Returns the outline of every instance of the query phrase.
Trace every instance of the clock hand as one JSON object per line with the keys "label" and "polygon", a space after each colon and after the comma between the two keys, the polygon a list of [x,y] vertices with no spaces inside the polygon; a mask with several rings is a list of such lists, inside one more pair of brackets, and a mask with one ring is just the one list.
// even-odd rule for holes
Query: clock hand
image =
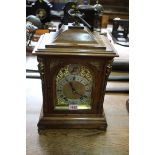
{"label": "clock hand", "polygon": [[72,83],[70,81],[69,84],[71,86],[72,92],[75,92],[76,91],[75,88],[74,88]]}
{"label": "clock hand", "polygon": [[79,93],[74,87],[72,83],[73,82],[70,82],[66,77],[65,79],[69,84],[71,88],[72,92],[80,96],[81,97],[85,96],[84,95]]}
{"label": "clock hand", "polygon": [[86,96],[80,93],[76,90],[75,90],[72,92],[80,96],[81,97],[79,98],[84,97]]}
{"label": "clock hand", "polygon": [[73,82],[69,82],[69,84],[71,87],[73,93],[79,95],[81,97],[83,97],[83,95],[78,92],[74,87],[72,83]]}
{"label": "clock hand", "polygon": [[70,87],[71,85],[72,91],[72,92],[78,95],[80,95],[80,97],[84,96],[78,92],[74,87],[72,83],[73,82],[69,82]]}
{"label": "clock hand", "polygon": [[65,79],[69,84],[72,90],[73,93],[75,90],[75,88],[74,88],[72,83],[66,78]]}

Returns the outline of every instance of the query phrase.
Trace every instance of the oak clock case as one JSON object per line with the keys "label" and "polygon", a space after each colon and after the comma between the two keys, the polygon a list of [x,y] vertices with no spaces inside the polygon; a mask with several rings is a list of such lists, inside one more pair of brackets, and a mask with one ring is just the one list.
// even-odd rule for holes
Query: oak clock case
{"label": "oak clock case", "polygon": [[52,32],[48,34],[42,35],[38,43],[33,52],[33,54],[37,55],[39,72],[40,72],[42,84],[43,102],[42,110],[38,124],[38,129],[59,128],[96,128],[105,130],[107,126],[106,117],[105,117],[103,105],[107,80],[111,70],[111,65],[114,57],[118,56],[106,38],[104,37],[101,39],[99,35],[91,32],[85,27],[80,28],[71,28],[67,25],[63,25],[59,32]]}

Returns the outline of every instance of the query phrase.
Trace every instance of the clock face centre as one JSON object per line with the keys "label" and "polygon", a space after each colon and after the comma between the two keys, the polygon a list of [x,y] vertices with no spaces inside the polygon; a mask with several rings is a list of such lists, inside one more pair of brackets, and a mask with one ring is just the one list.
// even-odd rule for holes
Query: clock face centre
{"label": "clock face centre", "polygon": [[67,83],[63,86],[63,93],[67,98],[72,99],[78,99],[83,96],[84,96],[85,90],[85,86],[81,83],[77,81],[71,81]]}

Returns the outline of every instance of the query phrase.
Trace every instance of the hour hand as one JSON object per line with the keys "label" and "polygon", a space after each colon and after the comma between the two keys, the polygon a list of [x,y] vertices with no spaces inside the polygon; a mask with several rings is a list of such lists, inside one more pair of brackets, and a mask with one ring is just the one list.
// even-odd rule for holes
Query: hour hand
{"label": "hour hand", "polygon": [[82,96],[74,87],[72,83],[73,82],[69,82],[69,84],[71,88],[73,93],[78,95]]}

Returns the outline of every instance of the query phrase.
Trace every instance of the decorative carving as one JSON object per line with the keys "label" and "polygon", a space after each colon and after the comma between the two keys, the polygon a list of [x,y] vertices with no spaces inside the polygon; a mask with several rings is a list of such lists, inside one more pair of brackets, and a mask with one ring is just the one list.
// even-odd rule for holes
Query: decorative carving
{"label": "decorative carving", "polygon": [[112,70],[112,66],[113,60],[109,60],[106,67],[106,79],[108,79],[109,75],[110,74]]}
{"label": "decorative carving", "polygon": [[38,66],[39,72],[43,83],[44,79],[43,81],[44,73],[44,62],[42,58],[38,57],[37,59],[38,61]]}
{"label": "decorative carving", "polygon": [[[106,75],[105,76],[104,90],[106,88],[108,78],[112,70],[112,63],[113,63],[113,60],[110,60],[107,62],[107,66],[106,66]],[[105,91],[105,90],[104,91]]]}
{"label": "decorative carving", "polygon": [[58,82],[68,75],[69,75],[68,66],[65,66],[61,68],[57,75],[56,80]]}

